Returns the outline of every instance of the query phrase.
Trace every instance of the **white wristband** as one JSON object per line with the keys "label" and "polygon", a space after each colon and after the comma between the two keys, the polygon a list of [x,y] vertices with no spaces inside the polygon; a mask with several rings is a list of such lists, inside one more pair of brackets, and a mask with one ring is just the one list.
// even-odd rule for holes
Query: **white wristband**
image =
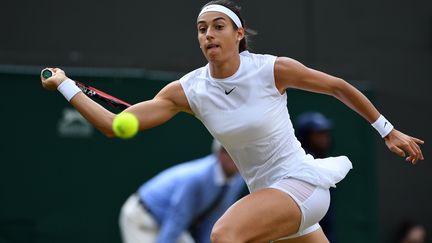
{"label": "white wristband", "polygon": [[380,116],[375,122],[371,124],[379,133],[383,138],[389,134],[394,127],[393,126],[383,115],[380,115]]}
{"label": "white wristband", "polygon": [[68,79],[64,81],[57,87],[57,89],[69,102],[77,93],[81,92],[81,88],[77,87],[74,81],[70,79]]}

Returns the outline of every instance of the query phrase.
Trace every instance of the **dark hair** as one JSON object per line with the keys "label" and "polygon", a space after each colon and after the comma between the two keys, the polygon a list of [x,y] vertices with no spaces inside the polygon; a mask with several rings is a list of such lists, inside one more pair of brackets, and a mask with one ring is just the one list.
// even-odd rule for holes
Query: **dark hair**
{"label": "dark hair", "polygon": [[[240,41],[239,46],[239,52],[241,52],[249,49],[248,43],[250,34],[251,35],[255,35],[256,33],[255,31],[251,31],[247,29],[246,30],[245,22],[241,15],[240,10],[241,12],[241,7],[238,6],[232,2],[228,0],[213,0],[204,5],[202,8],[206,7],[206,6],[214,4],[221,5],[229,9],[235,13],[239,18],[243,27],[245,30],[245,34],[244,38]],[[237,30],[238,28],[236,24],[231,20],[233,27]]]}

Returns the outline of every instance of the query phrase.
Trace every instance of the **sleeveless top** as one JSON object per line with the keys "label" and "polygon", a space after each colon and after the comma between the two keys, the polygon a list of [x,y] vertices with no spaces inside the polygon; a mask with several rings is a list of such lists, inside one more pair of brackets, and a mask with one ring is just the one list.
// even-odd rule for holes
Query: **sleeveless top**
{"label": "sleeveless top", "polygon": [[344,156],[316,159],[305,153],[295,135],[288,111],[286,91],[282,96],[275,85],[274,70],[275,56],[269,55],[253,54],[245,51],[240,54],[240,65],[237,71],[230,77],[223,79],[216,79],[211,76],[209,64],[185,75],[179,80],[191,108],[195,115],[205,126],[208,130],[224,147],[234,160],[242,176],[245,180],[251,192],[267,187],[284,178],[293,177],[324,188],[329,188],[344,178],[352,166],[348,158]]}

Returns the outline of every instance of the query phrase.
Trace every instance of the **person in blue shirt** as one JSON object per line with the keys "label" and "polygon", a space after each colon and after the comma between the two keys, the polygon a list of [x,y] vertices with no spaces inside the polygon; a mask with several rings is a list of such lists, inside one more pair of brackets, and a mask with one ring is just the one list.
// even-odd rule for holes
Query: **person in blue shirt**
{"label": "person in blue shirt", "polygon": [[215,222],[239,197],[245,188],[244,182],[230,156],[217,140],[214,140],[212,146],[213,153],[202,158],[180,164],[167,169],[145,183],[139,188],[137,193],[130,196],[122,207],[120,215],[120,229],[124,243],[191,243],[195,242],[204,243],[210,242],[210,233]]}

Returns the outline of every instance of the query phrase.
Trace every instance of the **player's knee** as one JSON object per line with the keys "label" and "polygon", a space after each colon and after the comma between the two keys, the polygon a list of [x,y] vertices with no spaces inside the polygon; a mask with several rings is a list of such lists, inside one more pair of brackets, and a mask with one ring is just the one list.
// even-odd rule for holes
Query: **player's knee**
{"label": "player's knee", "polygon": [[219,224],[217,224],[213,227],[210,238],[212,243],[233,243],[231,242],[241,243],[245,242],[237,232],[230,227],[228,227],[225,225]]}
{"label": "player's knee", "polygon": [[211,242],[214,243],[228,243],[237,242],[235,236],[231,235],[227,232],[216,231],[212,231],[211,236]]}

